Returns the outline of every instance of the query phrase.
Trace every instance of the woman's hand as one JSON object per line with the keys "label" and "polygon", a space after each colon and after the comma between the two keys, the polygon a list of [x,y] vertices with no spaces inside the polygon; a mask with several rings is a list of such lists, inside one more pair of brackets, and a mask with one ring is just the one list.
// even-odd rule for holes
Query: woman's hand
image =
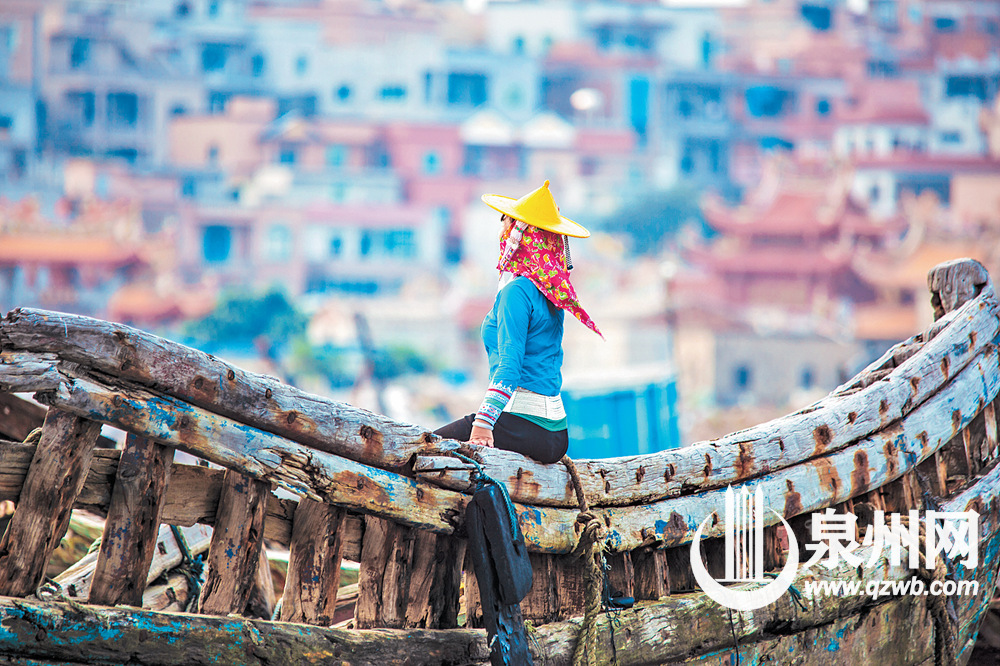
{"label": "woman's hand", "polygon": [[493,431],[479,426],[473,425],[471,433],[469,443],[493,448],[494,444]]}

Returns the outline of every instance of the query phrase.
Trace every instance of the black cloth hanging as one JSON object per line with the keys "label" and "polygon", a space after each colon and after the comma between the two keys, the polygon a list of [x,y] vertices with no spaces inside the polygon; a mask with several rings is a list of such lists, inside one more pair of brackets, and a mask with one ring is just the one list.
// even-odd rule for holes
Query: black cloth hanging
{"label": "black cloth hanging", "polygon": [[480,591],[481,601],[493,666],[527,665],[533,663],[528,645],[519,603],[530,590],[532,582],[532,570],[526,546],[511,502],[504,486],[483,474],[477,477],[478,487],[467,507],[466,520],[470,556]]}

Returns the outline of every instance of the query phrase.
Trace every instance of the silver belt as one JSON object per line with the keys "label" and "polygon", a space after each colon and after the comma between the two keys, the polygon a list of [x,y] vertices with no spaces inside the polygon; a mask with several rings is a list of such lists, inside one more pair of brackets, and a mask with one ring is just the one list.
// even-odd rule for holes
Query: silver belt
{"label": "silver belt", "polygon": [[545,396],[519,387],[514,393],[503,411],[515,414],[534,416],[554,420],[560,420],[566,417],[565,410],[560,395],[552,396]]}

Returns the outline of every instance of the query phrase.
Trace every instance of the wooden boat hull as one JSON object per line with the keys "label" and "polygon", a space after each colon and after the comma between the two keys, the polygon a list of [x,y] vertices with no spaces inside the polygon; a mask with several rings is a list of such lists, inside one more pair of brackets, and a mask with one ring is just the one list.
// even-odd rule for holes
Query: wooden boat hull
{"label": "wooden boat hull", "polygon": [[[0,391],[32,391],[49,408],[37,443],[0,445],[0,499],[19,503],[0,545],[0,595],[0,639],[0,663],[174,664],[333,663],[366,664],[484,664],[490,659],[484,630],[456,627],[464,548],[462,515],[469,496],[470,466],[450,456],[461,444],[299,391],[134,329],[59,313],[19,309],[0,322]],[[597,618],[590,662],[628,664],[949,664],[966,662],[995,586],[1000,554],[1000,351],[1000,302],[980,266],[958,261],[932,271],[930,282],[943,316],[930,330],[894,347],[852,381],[809,408],[767,424],[679,450],[606,461],[582,461],[571,485],[572,464],[543,466],[502,451],[464,449],[510,489],[535,567],[535,585],[521,607],[536,626],[529,641],[537,663],[569,664],[582,629],[583,592],[582,561],[566,555],[589,533],[601,533],[613,585],[640,600],[633,608]],[[781,535],[806,539],[811,512],[933,509],[979,513],[979,562],[968,570],[954,562],[948,580],[976,585],[973,593],[940,597],[906,594],[870,596],[866,585],[909,582],[918,573],[861,547],[862,566],[798,568],[791,593],[755,610],[733,611],[695,589],[690,544],[703,550],[713,577],[720,571],[728,487],[758,491],[779,514],[763,512],[764,567],[772,572],[782,567]],[[197,601],[205,615],[139,610],[142,587],[161,565],[152,563],[165,533],[160,524],[211,527],[208,576]],[[97,509],[108,516],[101,548],[63,578],[67,597],[28,599],[74,505]],[[248,607],[265,537],[289,545],[289,589],[279,622],[238,618]],[[336,604],[341,559],[360,561],[355,630],[328,628]],[[121,452],[94,447],[101,422],[130,434]],[[169,463],[173,447],[228,468],[220,470]],[[843,594],[814,584],[864,580],[866,593]],[[465,601],[470,626],[476,626],[476,586],[466,574]],[[295,491],[301,500],[278,499],[270,491],[273,484]],[[163,560],[180,561],[180,546],[162,549]],[[9,425],[20,436],[37,413]],[[591,508],[575,508],[574,485]]]}
{"label": "wooden boat hull", "polygon": [[[644,603],[599,620],[598,662],[637,666],[651,664],[732,664],[738,651],[740,663],[921,665],[935,663],[935,632],[939,630],[929,610],[928,596],[905,595],[876,600],[864,595],[808,594],[810,581],[906,581],[916,573],[902,565],[893,566],[884,553],[862,571],[843,563],[829,572],[820,566],[800,570],[793,586],[804,595],[802,609],[787,594],[774,604],[749,612],[730,612],[701,593],[673,596],[665,601]],[[428,630],[337,630],[290,623],[114,608],[0,597],[0,654],[32,663],[74,660],[89,664],[275,664],[489,664],[485,631],[472,629]],[[995,587],[1000,557],[1000,463],[960,494],[938,508],[942,511],[979,513],[979,565],[969,570],[957,564],[949,580],[976,582],[976,594],[949,596],[955,620],[946,629],[954,635],[955,656],[960,665],[968,660],[982,616]],[[553,665],[568,664],[579,632],[579,620],[547,624],[533,631],[532,649],[537,662]],[[857,552],[867,564],[871,550],[864,547]]]}

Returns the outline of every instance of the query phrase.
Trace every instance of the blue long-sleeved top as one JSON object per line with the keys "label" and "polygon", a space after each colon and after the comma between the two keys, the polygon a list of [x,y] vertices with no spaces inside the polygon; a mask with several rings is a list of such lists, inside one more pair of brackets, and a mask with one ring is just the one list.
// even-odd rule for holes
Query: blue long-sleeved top
{"label": "blue long-sleeved top", "polygon": [[561,370],[563,358],[562,343],[564,311],[551,304],[528,278],[519,275],[498,292],[493,307],[483,321],[481,331],[490,366],[490,388],[476,419],[477,424],[491,428],[513,391],[519,387],[544,395],[552,396],[560,394],[562,379]]}

